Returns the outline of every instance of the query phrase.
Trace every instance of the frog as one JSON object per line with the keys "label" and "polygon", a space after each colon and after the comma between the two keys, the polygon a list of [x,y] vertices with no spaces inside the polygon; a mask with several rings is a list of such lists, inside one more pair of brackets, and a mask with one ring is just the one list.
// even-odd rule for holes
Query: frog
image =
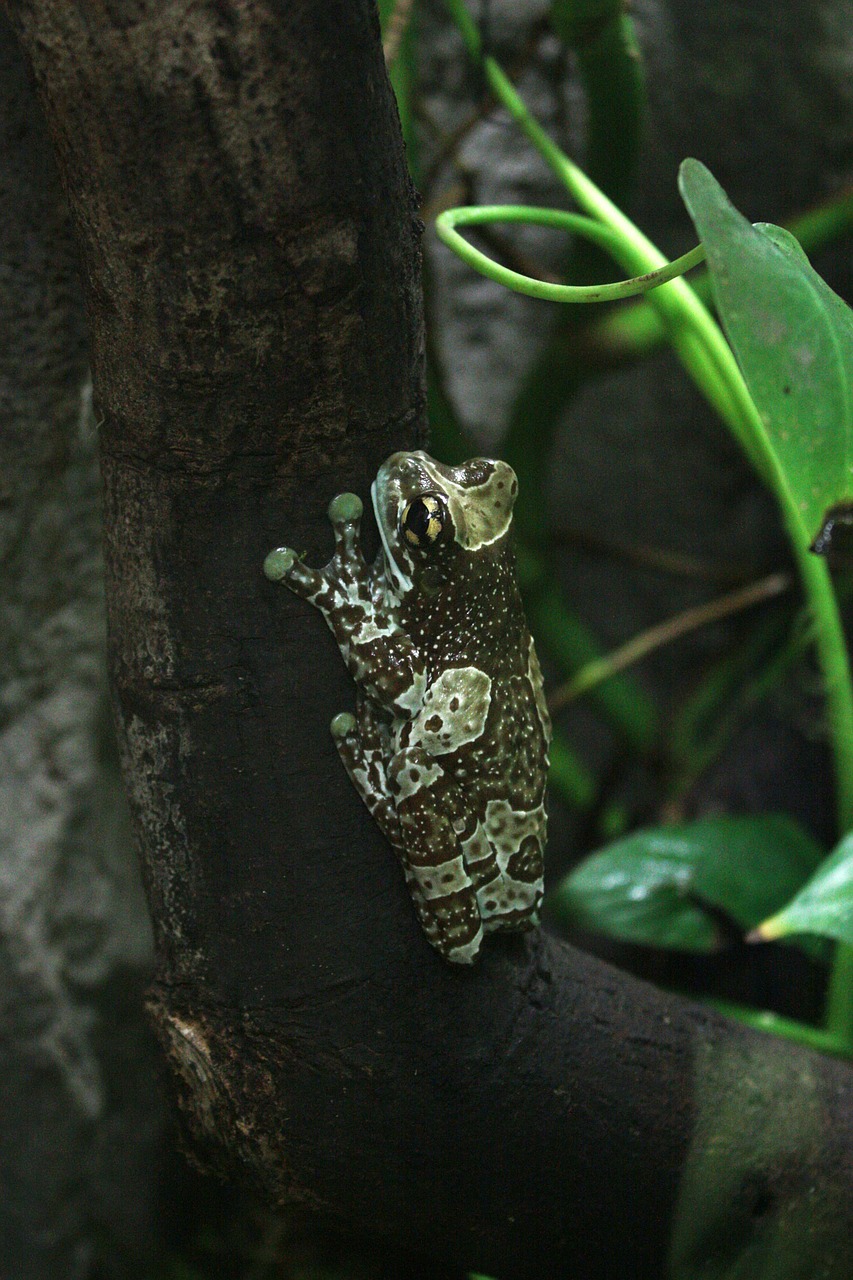
{"label": "frog", "polygon": [[543,859],[547,828],[546,785],[551,728],[535,646],[525,616],[516,573],[511,520],[519,483],[512,468],[504,461],[478,457],[450,467],[419,451],[394,453],[381,465],[370,491],[381,547],[370,565],[361,551],[362,502],[355,493],[338,494],[327,508],[335,539],[334,555],[323,569],[310,568],[291,547],[278,547],[267,555],[264,572],[321,611],[356,684],[356,710],[335,715],[330,730],[343,765],[363,802],[397,854],[426,940],[449,963],[468,966],[479,957],[485,933],[532,930],[538,923],[543,893]]}

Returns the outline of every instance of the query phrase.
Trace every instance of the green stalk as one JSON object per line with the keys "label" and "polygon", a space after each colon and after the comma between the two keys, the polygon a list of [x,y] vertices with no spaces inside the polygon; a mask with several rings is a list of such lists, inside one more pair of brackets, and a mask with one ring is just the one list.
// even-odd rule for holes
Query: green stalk
{"label": "green stalk", "polygon": [[[643,69],[632,21],[621,0],[608,4],[611,16],[602,24],[601,5],[583,5],[573,1],[552,4],[550,21],[575,51],[580,79],[587,102],[588,124],[585,148],[586,165],[595,182],[616,201],[624,203],[633,189],[646,111],[646,101]],[[570,22],[564,34],[559,27],[559,14],[571,12],[575,17],[574,32]]]}
{"label": "green stalk", "polygon": [[[671,337],[690,372],[713,401],[725,406],[724,418],[778,498],[816,621],[816,642],[825,677],[836,756],[841,830],[853,827],[853,691],[840,617],[825,562],[808,552],[810,540],[778,460],[730,348],[716,322],[685,280],[677,279],[656,289],[651,301],[674,331]],[[650,272],[665,266],[668,260],[560,149],[533,118],[518,94],[493,57],[482,57],[479,33],[462,0],[446,0],[473,57],[480,61],[495,96],[505,106],[584,211],[618,234],[623,246],[622,260],[633,262],[635,270]]]}
{"label": "green stalk", "polygon": [[[729,346],[716,322],[685,280],[677,279],[656,289],[652,301],[672,330],[672,339],[688,370],[717,407],[764,479],[777,495],[816,622],[816,642],[825,679],[836,758],[840,827],[843,832],[853,827],[853,689],[841,622],[826,563],[808,552],[810,540],[776,455]],[[531,116],[518,93],[492,57],[481,58],[479,34],[461,0],[446,0],[474,57],[480,59],[494,93],[565,184],[581,208],[619,235],[625,251],[623,260],[633,261],[635,271],[655,271],[666,265],[667,259],[559,148]]]}
{"label": "green stalk", "polygon": [[435,226],[439,238],[470,266],[484,276],[512,290],[537,299],[565,303],[588,304],[619,300],[647,292],[682,275],[703,261],[706,255],[702,245],[657,269],[621,281],[592,285],[557,284],[526,275],[502,266],[465,240],[456,230],[456,226],[473,226],[494,223],[519,223],[543,226],[577,233],[610,252],[618,260],[621,255],[621,243],[617,233],[588,217],[561,210],[526,206],[502,205],[498,206],[460,206],[443,211],[436,219]]}
{"label": "green stalk", "polygon": [[756,1029],[789,1039],[817,1051],[845,1058],[850,1058],[850,1042],[831,1030],[825,1030],[768,1011],[756,1010],[722,999],[712,999],[703,1002],[721,1013]]}
{"label": "green stalk", "polygon": [[[586,123],[583,150],[586,170],[594,182],[620,206],[627,205],[635,185],[647,107],[643,63],[625,0],[552,0],[549,13],[551,24],[564,44],[573,52],[586,106]],[[597,278],[601,271],[600,255],[586,241],[579,241],[572,248],[568,278],[580,281]]]}
{"label": "green stalk", "polygon": [[843,834],[853,829],[853,693],[849,661],[837,599],[825,560],[809,552],[805,537],[801,532],[799,539],[792,539],[802,581],[815,619],[814,638],[823,674],[835,760],[836,794],[839,829]]}
{"label": "green stalk", "polygon": [[846,1043],[848,1056],[853,1056],[853,948],[838,942],[830,976],[824,1020],[827,1032]]}
{"label": "green stalk", "polygon": [[[853,829],[853,693],[849,663],[837,600],[825,561],[809,551],[806,545],[798,543],[795,548],[804,585],[815,615],[815,641],[824,678],[834,756],[839,829],[843,834]],[[828,987],[824,1020],[827,1032],[843,1040],[848,1045],[848,1052],[853,1053],[853,947],[839,942],[836,946]]]}

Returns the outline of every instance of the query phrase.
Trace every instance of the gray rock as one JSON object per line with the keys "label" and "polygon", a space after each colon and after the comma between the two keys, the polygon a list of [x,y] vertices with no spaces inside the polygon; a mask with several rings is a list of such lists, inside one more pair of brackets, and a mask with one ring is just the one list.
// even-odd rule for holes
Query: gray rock
{"label": "gray rock", "polygon": [[0,421],[0,992],[0,1275],[16,1280],[143,1275],[155,1253],[159,1231],[155,1213],[162,1111],[142,1005],[143,984],[151,962],[151,938],[118,770],[106,689],[104,608],[96,447],[82,298],[67,216],[39,110],[14,39],[3,20],[0,24]]}

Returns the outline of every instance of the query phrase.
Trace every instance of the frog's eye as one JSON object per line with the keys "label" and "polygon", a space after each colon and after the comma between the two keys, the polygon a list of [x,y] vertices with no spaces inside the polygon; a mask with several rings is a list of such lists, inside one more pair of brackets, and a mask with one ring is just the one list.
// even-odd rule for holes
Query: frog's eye
{"label": "frog's eye", "polygon": [[402,535],[410,546],[427,549],[435,545],[441,538],[449,522],[449,516],[444,498],[438,494],[428,493],[413,499],[405,506],[400,523]]}

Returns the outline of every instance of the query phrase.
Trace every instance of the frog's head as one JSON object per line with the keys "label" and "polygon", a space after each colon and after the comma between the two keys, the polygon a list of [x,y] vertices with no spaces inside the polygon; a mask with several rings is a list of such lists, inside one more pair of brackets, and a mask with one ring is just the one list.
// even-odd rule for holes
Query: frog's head
{"label": "frog's head", "polygon": [[422,451],[395,453],[383,464],[370,490],[386,562],[389,587],[402,598],[413,591],[440,585],[453,572],[453,563],[461,552],[473,556],[499,544],[509,530],[518,484],[512,468],[502,461],[474,458],[456,467],[444,466]]}

